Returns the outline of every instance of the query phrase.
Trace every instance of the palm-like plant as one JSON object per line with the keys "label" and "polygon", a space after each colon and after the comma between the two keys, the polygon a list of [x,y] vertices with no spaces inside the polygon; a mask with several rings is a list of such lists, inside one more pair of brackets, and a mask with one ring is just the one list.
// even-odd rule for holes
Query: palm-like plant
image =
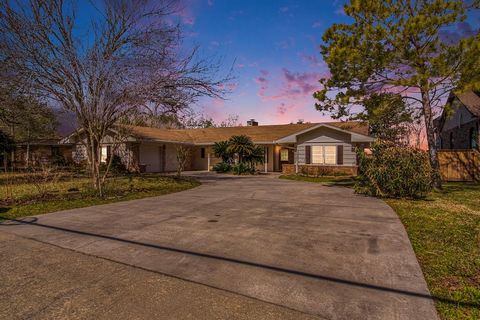
{"label": "palm-like plant", "polygon": [[264,149],[263,147],[258,145],[254,145],[250,152],[244,156],[244,161],[248,163],[249,163],[251,170],[254,171],[255,169],[255,165],[258,164],[263,164],[264,162]]}
{"label": "palm-like plant", "polygon": [[239,162],[243,162],[246,155],[250,154],[251,153],[253,148],[255,147],[250,137],[249,137],[245,135],[240,135],[236,136],[232,136],[228,142],[228,146],[227,150],[231,153],[234,154],[234,153],[238,154],[239,158]]}
{"label": "palm-like plant", "polygon": [[229,151],[229,141],[219,141],[221,142],[216,142],[213,146],[213,151],[216,157],[221,158],[224,163],[231,163],[231,160],[233,156],[233,153]]}

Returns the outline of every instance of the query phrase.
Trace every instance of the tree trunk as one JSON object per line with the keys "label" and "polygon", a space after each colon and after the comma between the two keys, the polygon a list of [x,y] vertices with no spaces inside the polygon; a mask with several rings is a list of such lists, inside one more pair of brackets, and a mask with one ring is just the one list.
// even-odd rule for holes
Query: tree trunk
{"label": "tree trunk", "polygon": [[440,168],[438,159],[437,148],[435,139],[433,119],[431,104],[430,98],[428,94],[428,90],[421,90],[423,110],[428,148],[430,163],[433,171],[432,184],[435,189],[441,189],[442,185],[440,173]]}
{"label": "tree trunk", "polygon": [[30,152],[30,145],[29,141],[27,141],[26,152],[26,167],[29,168]]}
{"label": "tree trunk", "polygon": [[[15,149],[14,147],[11,151],[11,164],[10,164],[12,171],[15,169]],[[14,125],[12,125],[11,130],[11,136],[16,142],[15,137],[15,130]]]}
{"label": "tree trunk", "polygon": [[103,188],[102,179],[100,171],[101,151],[101,147],[94,135],[88,131],[87,136],[87,151],[89,158],[91,172],[92,182],[95,191],[96,190],[99,197],[103,197]]}

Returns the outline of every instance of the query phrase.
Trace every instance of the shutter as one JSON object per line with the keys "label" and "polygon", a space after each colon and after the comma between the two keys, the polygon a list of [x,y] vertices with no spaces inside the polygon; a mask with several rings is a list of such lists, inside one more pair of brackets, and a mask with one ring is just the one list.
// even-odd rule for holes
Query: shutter
{"label": "shutter", "polygon": [[305,162],[306,164],[310,164],[311,162],[311,146],[305,146]]}
{"label": "shutter", "polygon": [[291,165],[292,164],[295,162],[294,159],[294,151],[290,149],[288,151],[288,161]]}
{"label": "shutter", "polygon": [[337,145],[337,164],[339,165],[343,165],[343,145]]}

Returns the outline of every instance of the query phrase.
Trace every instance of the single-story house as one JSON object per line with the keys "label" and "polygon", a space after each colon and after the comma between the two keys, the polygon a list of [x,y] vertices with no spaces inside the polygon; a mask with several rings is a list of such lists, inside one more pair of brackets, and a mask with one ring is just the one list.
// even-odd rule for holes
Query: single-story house
{"label": "single-story house", "polygon": [[62,165],[72,161],[72,145],[64,142],[59,138],[46,138],[44,139],[35,139],[31,141],[17,142],[14,154],[14,166],[17,168],[22,168],[34,166],[35,167],[44,164],[53,164]]}
{"label": "single-story house", "polygon": [[472,91],[467,91],[460,94],[456,94],[452,92],[447,101],[450,108],[445,108],[441,116],[435,119],[437,144],[438,149],[455,149],[460,150],[471,149],[475,149],[479,150],[480,142],[479,132],[480,120],[480,98],[479,94]]}
{"label": "single-story house", "polygon": [[[164,129],[134,126],[129,127],[128,134],[121,144],[115,144],[115,132],[102,141],[102,158],[104,162],[113,153],[119,155],[126,166],[130,168],[139,168],[143,171],[150,172],[168,172],[175,171],[177,167],[177,146],[182,145],[191,149],[190,157],[185,170],[211,170],[213,166],[222,160],[215,157],[212,148],[215,142],[227,140],[236,135],[248,135],[255,144],[263,146],[265,151],[265,163],[256,169],[267,172],[282,172],[289,174],[300,172],[318,173],[322,170],[340,171],[355,174],[357,170],[357,159],[355,151],[355,147],[366,148],[374,139],[368,135],[368,124],[364,122],[336,122],[275,125],[259,125],[254,121],[250,121],[248,126],[209,128],[185,129]],[[81,135],[73,133],[62,141],[74,144],[72,159],[77,162],[86,160],[85,148],[80,139]]]}

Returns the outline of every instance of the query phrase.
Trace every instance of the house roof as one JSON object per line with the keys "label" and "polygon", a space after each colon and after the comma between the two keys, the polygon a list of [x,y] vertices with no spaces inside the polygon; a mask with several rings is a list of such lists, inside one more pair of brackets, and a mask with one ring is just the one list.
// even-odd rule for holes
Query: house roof
{"label": "house roof", "polygon": [[[480,96],[476,93],[472,91],[467,91],[462,93],[457,93],[451,92],[446,104],[453,102],[451,101],[456,97],[460,101],[471,114],[476,117],[480,117]],[[441,115],[434,119],[434,126],[440,131],[441,131],[445,122],[446,118],[446,111],[445,108]]]}
{"label": "house roof", "polygon": [[[216,128],[180,129],[163,129],[135,126],[131,126],[132,136],[140,140],[146,140],[172,142],[179,142],[199,144],[210,144],[220,141],[227,140],[234,135],[247,135],[256,143],[264,143],[276,141],[282,138],[320,125],[322,123],[305,123],[301,124],[267,125],[255,126],[224,127]],[[347,131],[363,135],[368,135],[368,124],[364,122],[351,121],[353,122],[333,122],[323,123]]]}
{"label": "house roof", "polygon": [[474,116],[479,117],[480,117],[480,96],[474,92],[472,91],[467,91],[465,92],[460,94],[456,94],[456,96],[460,101]]}

